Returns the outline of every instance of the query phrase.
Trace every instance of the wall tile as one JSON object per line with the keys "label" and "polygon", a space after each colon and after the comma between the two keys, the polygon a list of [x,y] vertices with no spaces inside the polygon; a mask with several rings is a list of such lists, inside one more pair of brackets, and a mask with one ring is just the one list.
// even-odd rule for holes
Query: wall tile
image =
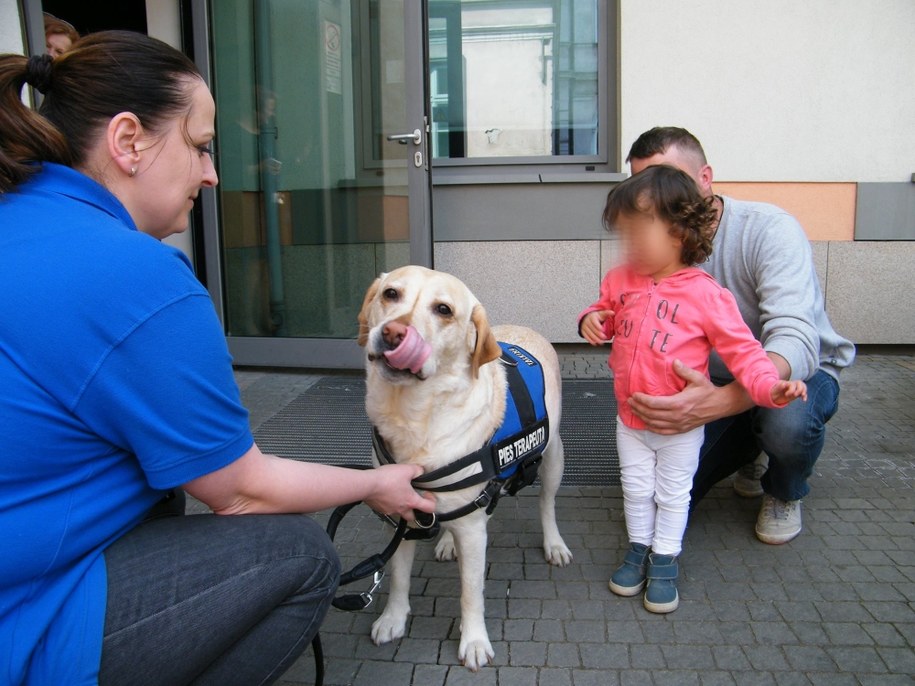
{"label": "wall tile", "polygon": [[834,326],[839,333],[860,344],[915,344],[915,292],[911,282],[912,266],[915,262],[915,242],[830,242],[827,277],[827,311]]}
{"label": "wall tile", "polygon": [[577,314],[597,298],[601,272],[599,241],[568,241],[508,242],[488,241],[484,242],[444,242],[435,244],[435,268],[455,275],[466,283],[485,307],[493,324],[520,324],[533,328],[553,342],[582,342],[577,333]]}

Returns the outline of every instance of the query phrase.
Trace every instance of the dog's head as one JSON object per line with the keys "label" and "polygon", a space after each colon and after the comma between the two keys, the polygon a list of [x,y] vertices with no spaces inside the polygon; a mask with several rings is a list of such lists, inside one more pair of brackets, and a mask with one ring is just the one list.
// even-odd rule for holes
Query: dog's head
{"label": "dog's head", "polygon": [[468,373],[475,379],[481,366],[501,357],[501,350],[491,331],[485,311],[464,283],[449,274],[415,266],[406,266],[382,275],[374,281],[367,291],[359,317],[359,344],[366,348],[368,366],[376,368],[389,382],[404,384],[426,379],[440,373]]}

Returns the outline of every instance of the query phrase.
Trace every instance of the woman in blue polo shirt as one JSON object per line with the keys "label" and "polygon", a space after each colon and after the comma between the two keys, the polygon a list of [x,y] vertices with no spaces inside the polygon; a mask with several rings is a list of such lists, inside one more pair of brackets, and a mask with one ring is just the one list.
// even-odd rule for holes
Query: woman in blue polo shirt
{"label": "woman in blue polo shirt", "polygon": [[[85,38],[61,58],[0,55],[0,545],[0,684],[254,684],[275,681],[305,648],[321,622],[336,588],[340,567],[328,539],[311,519],[295,515],[365,498],[378,510],[409,516],[413,508],[430,511],[433,505],[409,487],[420,468],[399,464],[367,474],[262,455],[252,440],[221,329],[211,302],[183,254],[158,240],[185,228],[198,189],[218,183],[209,150],[214,134],[214,102],[193,63],[171,47],[138,34],[105,31]],[[150,519],[146,515],[166,492],[181,487],[209,505],[218,514]],[[26,82],[45,94],[40,114],[23,107],[19,93]]]}

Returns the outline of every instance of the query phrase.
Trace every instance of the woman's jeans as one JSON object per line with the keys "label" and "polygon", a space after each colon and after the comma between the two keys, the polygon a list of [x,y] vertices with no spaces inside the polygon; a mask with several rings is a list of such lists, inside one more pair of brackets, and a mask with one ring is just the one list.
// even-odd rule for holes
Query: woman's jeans
{"label": "woman's jeans", "polygon": [[807,481],[824,446],[826,424],[838,409],[839,383],[834,377],[820,369],[807,381],[808,401],[796,400],[784,408],[772,409],[757,407],[741,414],[720,419],[707,425],[705,429],[705,441],[700,454],[699,466],[694,479],[690,507],[695,507],[712,486],[752,461],[763,451],[769,456],[769,467],[761,481],[764,492],[784,501],[797,500],[806,496],[810,490]]}
{"label": "woman's jeans", "polygon": [[206,514],[150,518],[114,543],[105,553],[108,576],[108,598],[99,684],[163,685],[208,684],[252,686],[271,683],[280,677],[302,653],[317,632],[336,591],[340,573],[339,560],[325,532],[310,518],[300,515],[247,515],[223,516]]}

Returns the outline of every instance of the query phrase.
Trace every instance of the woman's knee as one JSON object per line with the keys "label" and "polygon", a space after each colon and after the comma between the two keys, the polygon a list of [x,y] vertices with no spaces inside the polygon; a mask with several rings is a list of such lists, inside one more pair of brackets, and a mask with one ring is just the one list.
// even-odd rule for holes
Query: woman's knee
{"label": "woman's knee", "polygon": [[[258,580],[249,588],[252,593],[262,593],[267,597],[291,599],[298,596],[313,598],[325,595],[332,597],[336,590],[340,575],[340,562],[332,542],[324,530],[311,518],[303,515],[286,514],[282,515],[235,515],[226,517],[235,520],[229,524],[227,533],[237,535],[237,543],[248,547],[247,569],[259,569]],[[244,576],[249,573],[240,568],[238,572]]]}
{"label": "woman's knee", "polygon": [[341,572],[341,564],[333,543],[324,530],[312,518],[296,515],[281,515],[280,532],[274,532],[278,537],[272,541],[279,547],[285,546],[288,551],[288,560],[296,570],[296,578],[300,581],[296,593],[310,594],[323,592],[332,597],[337,588]]}

